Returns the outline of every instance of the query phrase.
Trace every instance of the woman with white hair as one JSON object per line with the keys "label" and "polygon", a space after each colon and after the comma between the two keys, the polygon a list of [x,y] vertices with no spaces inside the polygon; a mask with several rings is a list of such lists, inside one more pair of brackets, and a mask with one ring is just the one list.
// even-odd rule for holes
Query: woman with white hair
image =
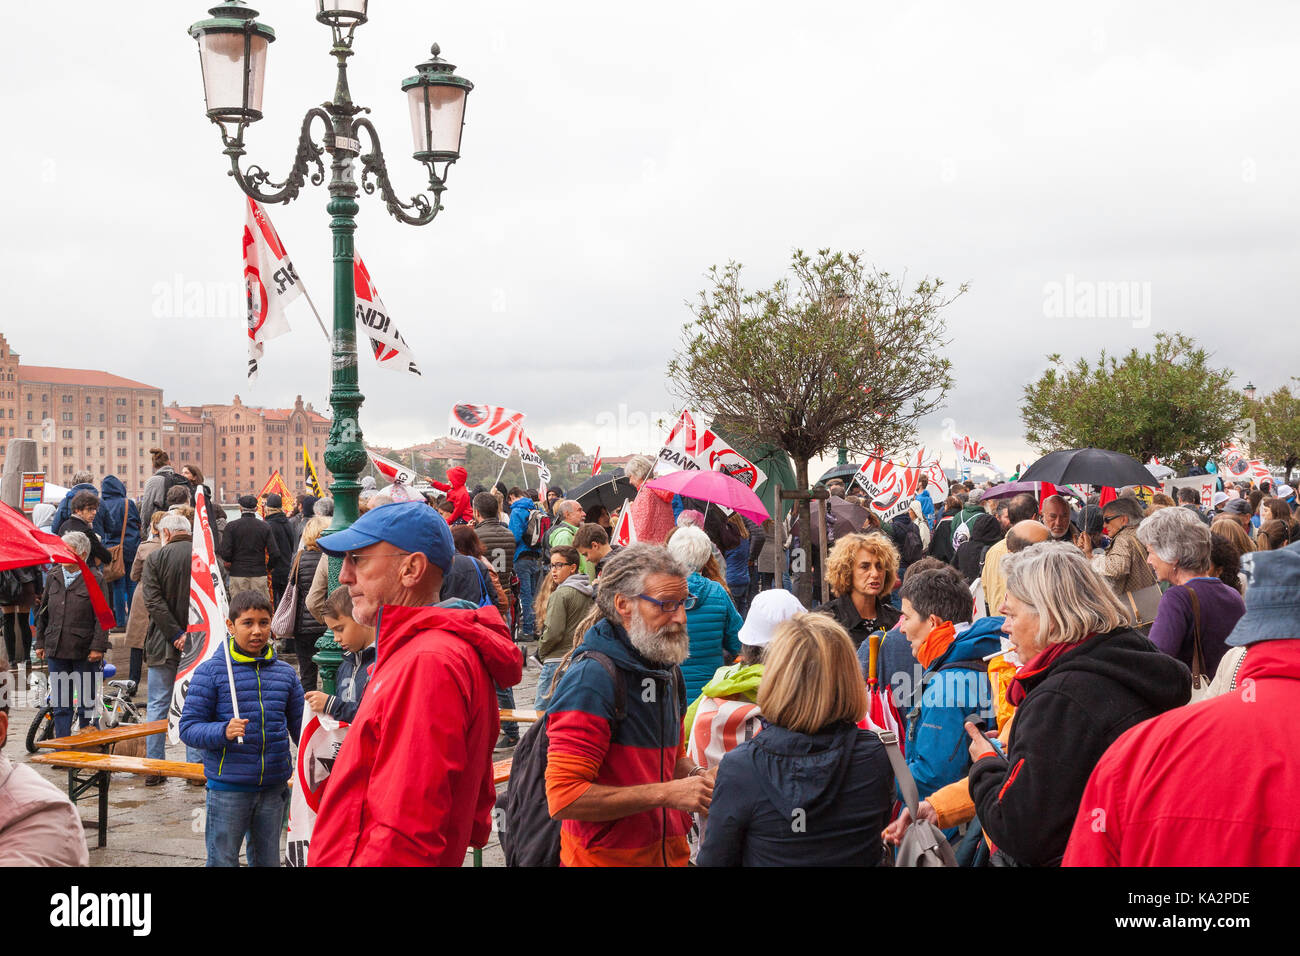
{"label": "woman with white hair", "polygon": [[720,667],[733,660],[740,651],[739,635],[743,622],[728,593],[721,584],[702,575],[700,571],[712,557],[712,543],[699,527],[688,526],[677,529],[667,545],[668,552],[691,572],[688,577],[687,630],[690,640],[689,657],[681,666],[689,701],[700,695],[702,688]]}
{"label": "woman with white hair", "polygon": [[[93,720],[98,687],[95,677],[102,668],[103,656],[110,646],[108,634],[100,623],[93,607],[83,572],[75,565],[59,565],[49,572],[37,615],[34,648],[36,657],[48,660],[55,737],[67,737],[72,731],[74,687],[78,701],[81,727],[89,726]],[[63,543],[85,561],[91,553],[92,547],[89,537],[81,531],[72,531],[62,536]],[[98,571],[92,570],[97,588],[104,589],[103,581]]]}
{"label": "woman with white hair", "polygon": [[1194,648],[1199,642],[1202,658],[1199,674],[1213,675],[1227,650],[1225,640],[1245,612],[1243,596],[1211,573],[1211,530],[1191,512],[1182,508],[1163,508],[1144,519],[1137,529],[1137,537],[1147,550],[1147,560],[1159,580],[1171,583],[1160,600],[1148,637],[1158,648],[1192,668],[1194,660]]}
{"label": "woman with white hair", "polygon": [[1013,733],[1004,758],[968,723],[972,764],[968,786],[984,832],[997,849],[992,858],[993,865],[1060,865],[1088,777],[1108,747],[1130,727],[1190,700],[1190,673],[1184,665],[1157,650],[1145,637],[1128,626],[1128,614],[1111,588],[1091,567],[1079,548],[1063,542],[1044,542],[1003,558],[1007,592],[1001,611],[1005,617],[1003,629],[1024,664],[1009,685],[1008,700],[1017,707]]}
{"label": "woman with white hair", "polygon": [[672,493],[643,487],[653,471],[656,460],[644,455],[637,455],[624,466],[625,473],[638,493],[631,503],[630,518],[639,542],[662,545],[676,525],[672,507]]}

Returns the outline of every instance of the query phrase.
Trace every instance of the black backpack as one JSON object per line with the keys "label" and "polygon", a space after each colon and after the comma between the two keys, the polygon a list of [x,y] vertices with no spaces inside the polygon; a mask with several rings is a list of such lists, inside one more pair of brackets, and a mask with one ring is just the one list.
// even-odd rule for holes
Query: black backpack
{"label": "black backpack", "polygon": [[547,538],[551,523],[550,517],[541,508],[534,508],[529,511],[528,519],[522,535],[522,544],[528,548],[539,548]]}
{"label": "black backpack", "polygon": [[179,474],[173,471],[171,472],[160,472],[159,476],[163,478],[164,484],[162,495],[162,499],[165,505],[167,494],[172,487],[181,486],[185,488],[189,495],[189,502],[192,506],[194,502],[194,491],[189,481]]}
{"label": "black backpack", "polygon": [[[561,821],[550,816],[546,794],[545,777],[548,759],[549,739],[544,716],[531,725],[515,748],[511,764],[509,784],[505,792],[497,797],[494,814],[507,867],[558,867],[560,859]],[[611,730],[611,741],[626,716],[626,686],[617,666],[607,655],[596,651],[577,651],[569,665],[584,657],[595,659],[609,675],[615,690],[614,718]],[[679,666],[674,666],[673,675],[681,715],[685,715],[685,687]],[[562,672],[555,675],[552,687],[558,685]]]}

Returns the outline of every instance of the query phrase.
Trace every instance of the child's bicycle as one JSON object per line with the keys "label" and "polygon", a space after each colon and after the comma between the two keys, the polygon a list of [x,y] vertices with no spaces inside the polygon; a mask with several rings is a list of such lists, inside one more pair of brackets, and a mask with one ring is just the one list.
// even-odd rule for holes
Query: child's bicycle
{"label": "child's bicycle", "polygon": [[[105,664],[102,673],[104,687],[95,716],[103,729],[111,728],[126,723],[140,723],[142,714],[131,698],[137,688],[136,682],[129,680],[112,680],[116,672],[115,665]],[[26,748],[29,753],[37,753],[40,742],[54,737],[54,721],[51,694],[48,688],[48,665],[42,671],[47,688],[44,702],[34,718],[26,735]],[[74,683],[73,711],[77,710],[76,688]]]}

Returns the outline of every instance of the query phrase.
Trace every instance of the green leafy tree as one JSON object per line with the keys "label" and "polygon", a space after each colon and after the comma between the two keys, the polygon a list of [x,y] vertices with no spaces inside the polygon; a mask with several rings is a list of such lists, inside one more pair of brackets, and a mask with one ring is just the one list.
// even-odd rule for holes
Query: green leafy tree
{"label": "green leafy tree", "polygon": [[1211,368],[1209,353],[1183,334],[1156,333],[1153,351],[1141,353],[1134,349],[1120,359],[1103,351],[1094,364],[1083,357],[1068,366],[1059,354],[1048,356],[1052,366],[1036,381],[1026,385],[1020,410],[1027,440],[1042,454],[1065,448],[1096,447],[1127,454],[1144,463],[1154,454],[1167,463],[1185,465],[1219,453],[1224,442],[1238,431],[1243,417],[1243,397],[1231,386],[1232,370]]}
{"label": "green leafy tree", "polygon": [[[683,344],[667,368],[671,387],[687,405],[709,415],[743,445],[769,445],[786,451],[794,462],[798,489],[809,490],[808,461],[841,444],[860,449],[908,449],[915,441],[917,420],[940,406],[950,386],[950,364],[940,353],[946,343],[943,309],[967,288],[946,296],[941,280],[926,278],[908,289],[902,280],[867,266],[860,254],[822,250],[812,257],[796,249],[787,275],[767,288],[749,291],[742,288],[740,263],[709,269],[710,284],[690,306],[694,319],[684,326]],[[811,541],[806,500],[799,505],[800,539]],[[807,602],[812,581],[802,576],[799,595]]]}
{"label": "green leafy tree", "polygon": [[1300,462],[1300,394],[1292,393],[1290,386],[1283,386],[1257,401],[1249,404],[1247,410],[1253,425],[1254,436],[1250,442],[1252,456],[1285,467],[1288,479],[1292,471]]}

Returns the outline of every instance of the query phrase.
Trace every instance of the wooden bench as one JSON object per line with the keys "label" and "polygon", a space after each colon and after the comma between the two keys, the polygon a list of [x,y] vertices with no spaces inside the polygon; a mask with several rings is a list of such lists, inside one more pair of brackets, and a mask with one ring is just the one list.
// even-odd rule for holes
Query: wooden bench
{"label": "wooden bench", "polygon": [[[96,791],[98,796],[98,848],[106,846],[108,815],[108,796],[111,773],[118,772],[179,778],[198,781],[206,781],[202,764],[103,754],[66,751],[35,755],[29,762],[68,769],[68,795],[75,805],[79,797],[90,791]],[[166,721],[161,721],[165,729]]]}
{"label": "wooden bench", "polygon": [[514,722],[529,723],[538,721],[540,714],[535,710],[522,710],[500,709],[500,723]]}
{"label": "wooden bench", "polygon": [[110,729],[89,731],[66,737],[47,739],[36,744],[40,749],[59,751],[83,751],[88,748],[109,745],[128,740],[167,732],[168,723],[166,719],[140,723],[123,724]]}

